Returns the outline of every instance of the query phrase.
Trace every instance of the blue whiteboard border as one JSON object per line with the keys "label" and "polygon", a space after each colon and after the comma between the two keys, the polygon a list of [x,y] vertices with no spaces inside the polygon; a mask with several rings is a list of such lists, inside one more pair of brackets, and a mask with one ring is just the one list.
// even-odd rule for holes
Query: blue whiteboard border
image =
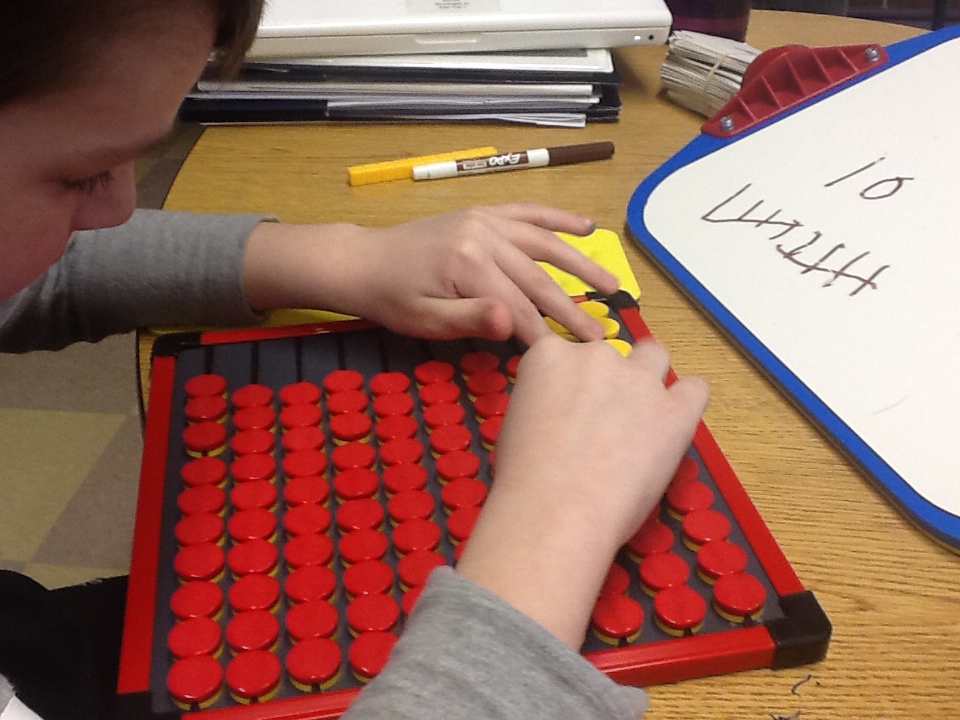
{"label": "blue whiteboard border", "polygon": [[775,122],[861,82],[867,82],[879,73],[933,47],[960,37],[959,25],[897,43],[887,48],[890,61],[881,68],[811,100],[732,139],[721,139],[702,134],[681,150],[640,184],[630,199],[627,210],[627,235],[657,263],[768,376],[857,464],[872,478],[882,492],[928,535],[950,549],[960,552],[960,518],[923,498],[897,473],[754,335],[649,232],[643,218],[647,201],[656,187],[674,172],[746,136],[759,132]]}

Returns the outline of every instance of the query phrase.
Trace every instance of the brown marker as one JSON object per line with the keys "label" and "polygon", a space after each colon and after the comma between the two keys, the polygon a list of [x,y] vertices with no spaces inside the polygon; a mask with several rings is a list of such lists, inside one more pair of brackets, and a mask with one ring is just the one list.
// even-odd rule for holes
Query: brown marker
{"label": "brown marker", "polygon": [[614,153],[614,144],[610,141],[532,149],[525,151],[441,162],[414,167],[413,172],[413,180],[427,180],[506,171],[539,167],[579,163],[611,158]]}

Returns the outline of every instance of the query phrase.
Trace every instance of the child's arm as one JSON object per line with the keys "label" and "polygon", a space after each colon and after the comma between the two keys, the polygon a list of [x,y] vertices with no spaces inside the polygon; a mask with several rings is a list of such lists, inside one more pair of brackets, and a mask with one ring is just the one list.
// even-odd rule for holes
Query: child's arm
{"label": "child's arm", "polygon": [[535,204],[511,204],[463,211],[388,228],[368,228],[351,225],[291,225],[264,223],[253,232],[246,253],[245,288],[252,307],[259,310],[287,307],[325,308],[368,318],[398,332],[430,337],[478,336],[502,340],[514,335],[529,343],[549,332],[538,311],[551,316],[584,340],[601,337],[600,326],[579,309],[534,261],[547,261],[579,277],[602,292],[611,293],[617,289],[616,278],[556,237],[553,231],[584,235],[594,230],[593,222],[581,216]]}
{"label": "child's arm", "polygon": [[666,389],[662,382],[668,366],[666,353],[653,342],[640,343],[628,359],[603,343],[576,344],[548,336],[534,344],[524,356],[508,414],[497,445],[497,469],[492,488],[455,573],[442,569],[433,574],[386,668],[359,697],[344,720],[636,720],[647,704],[641,690],[617,686],[579,654],[590,615],[615,553],[651,513],[688,445],[707,400],[706,386],[699,378],[685,378]]}

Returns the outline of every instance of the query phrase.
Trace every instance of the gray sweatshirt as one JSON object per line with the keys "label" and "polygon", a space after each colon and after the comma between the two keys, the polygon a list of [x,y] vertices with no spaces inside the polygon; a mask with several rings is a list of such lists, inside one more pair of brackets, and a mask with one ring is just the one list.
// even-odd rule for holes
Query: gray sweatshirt
{"label": "gray sweatshirt", "polygon": [[[619,686],[527,616],[449,569],[435,571],[383,673],[363,691],[348,713],[349,720],[410,719],[423,720],[556,720],[633,720],[644,712],[648,698],[642,690]],[[0,350],[10,352],[60,348],[75,341],[91,341],[144,326],[171,324],[253,324],[259,319],[246,303],[242,286],[242,255],[249,232],[265,218],[258,216],[216,216],[139,210],[127,224],[118,228],[75,234],[62,260],[32,285],[0,306]],[[11,687],[0,676],[0,716],[12,698]]]}

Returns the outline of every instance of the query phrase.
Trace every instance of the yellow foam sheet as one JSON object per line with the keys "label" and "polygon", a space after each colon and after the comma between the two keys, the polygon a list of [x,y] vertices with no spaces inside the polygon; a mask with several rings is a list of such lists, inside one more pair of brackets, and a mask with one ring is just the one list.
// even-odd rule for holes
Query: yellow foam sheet
{"label": "yellow foam sheet", "polygon": [[[618,235],[610,230],[598,229],[589,236],[577,236],[559,233],[559,237],[608,270],[620,279],[620,287],[627,292],[636,300],[640,295],[640,289],[637,281],[630,268]],[[351,316],[326,311],[294,309],[272,311],[261,327],[277,327],[294,325],[322,323],[353,319]],[[571,297],[581,296],[593,289],[578,278],[545,263],[539,263]],[[197,330],[196,328],[167,327],[152,329],[157,334]]]}

